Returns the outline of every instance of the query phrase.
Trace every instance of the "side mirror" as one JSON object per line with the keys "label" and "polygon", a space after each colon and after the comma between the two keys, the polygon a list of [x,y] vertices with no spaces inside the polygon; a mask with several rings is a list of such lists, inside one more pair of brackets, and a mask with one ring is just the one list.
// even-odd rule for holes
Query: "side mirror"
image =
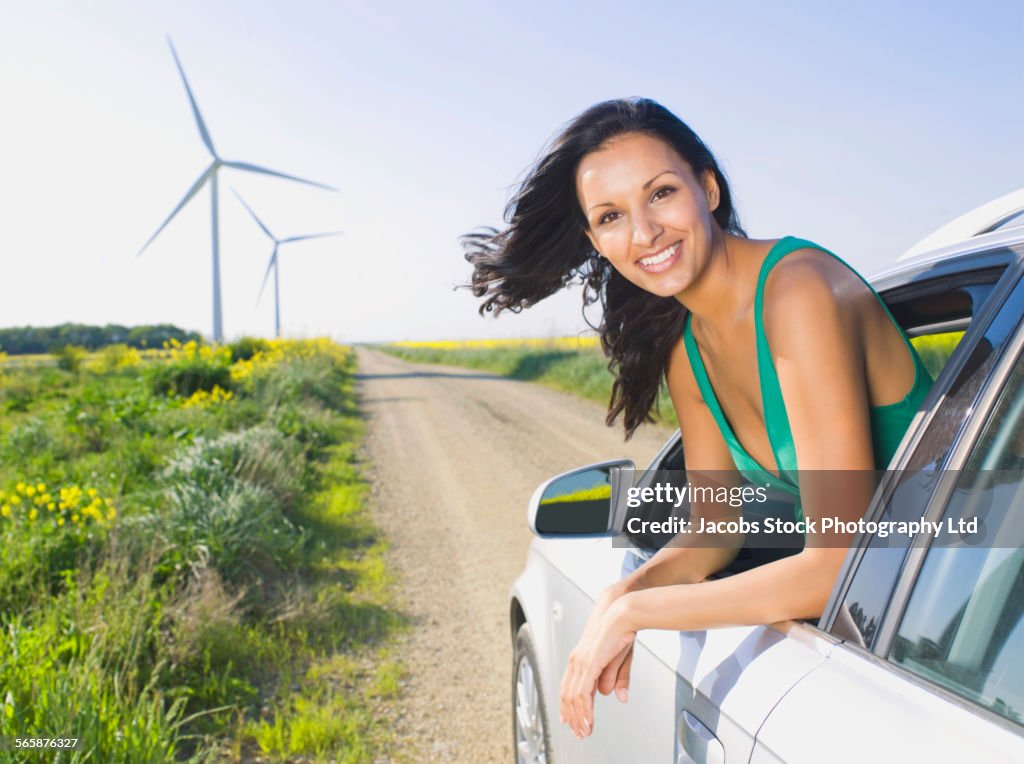
{"label": "side mirror", "polygon": [[532,497],[528,509],[528,523],[531,530],[540,537],[591,536],[606,536],[618,534],[621,524],[626,492],[631,485],[635,464],[630,460],[616,460],[583,467],[554,477],[539,486]]}

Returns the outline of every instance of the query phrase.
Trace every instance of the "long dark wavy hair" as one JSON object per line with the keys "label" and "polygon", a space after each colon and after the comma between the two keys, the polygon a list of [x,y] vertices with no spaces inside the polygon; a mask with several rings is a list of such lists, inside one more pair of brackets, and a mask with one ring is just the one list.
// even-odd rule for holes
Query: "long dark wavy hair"
{"label": "long dark wavy hair", "polygon": [[[597,331],[614,380],[606,421],[610,426],[621,412],[624,416],[625,438],[630,439],[638,426],[651,417],[672,349],[683,331],[686,309],[675,298],[654,295],[628,281],[604,258],[599,257],[586,234],[589,225],[576,194],[576,173],[583,158],[624,134],[645,134],[669,144],[700,178],[705,170],[713,171],[721,199],[712,214],[721,229],[745,237],[733,206],[729,186],[713,155],[690,127],[660,104],[644,97],[605,101],[591,107],[571,121],[554,140],[551,147],[529,171],[505,209],[505,230],[489,228],[465,235],[462,239],[466,259],[474,266],[470,286],[475,296],[485,298],[479,312],[521,311],[572,283],[583,283],[584,319]],[[600,299],[603,315],[599,326],[594,326],[586,316],[586,307]]]}

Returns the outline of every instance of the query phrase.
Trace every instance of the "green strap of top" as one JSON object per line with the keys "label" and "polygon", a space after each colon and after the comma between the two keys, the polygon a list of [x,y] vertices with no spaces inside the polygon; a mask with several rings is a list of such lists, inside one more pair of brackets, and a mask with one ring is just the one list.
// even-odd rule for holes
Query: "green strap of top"
{"label": "green strap of top", "polygon": [[[684,342],[693,372],[702,396],[721,432],[738,470],[754,483],[760,483],[799,495],[796,452],[784,400],[762,320],[764,286],[771,268],[786,255],[796,250],[810,248],[821,250],[834,257],[856,274],[875,295],[903,338],[914,361],[915,375],[911,389],[903,400],[889,405],[872,407],[870,414],[875,468],[884,469],[891,459],[913,417],[933,383],[918,354],[882,299],[865,279],[835,254],[810,241],[787,236],[777,242],[769,252],[760,270],[755,294],[754,317],[758,370],[767,435],[779,473],[778,477],[752,458],[736,437],[719,404],[692,333],[689,314],[685,321]],[[797,518],[802,515],[798,505]]]}

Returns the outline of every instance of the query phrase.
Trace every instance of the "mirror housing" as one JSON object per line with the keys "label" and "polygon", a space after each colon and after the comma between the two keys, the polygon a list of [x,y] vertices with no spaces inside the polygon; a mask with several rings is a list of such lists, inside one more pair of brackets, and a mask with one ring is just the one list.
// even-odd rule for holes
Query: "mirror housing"
{"label": "mirror housing", "polygon": [[619,533],[624,517],[626,493],[631,486],[635,464],[630,460],[616,460],[590,465],[555,476],[539,486],[534,493],[528,507],[528,525],[533,533],[541,538],[588,537],[614,536]]}

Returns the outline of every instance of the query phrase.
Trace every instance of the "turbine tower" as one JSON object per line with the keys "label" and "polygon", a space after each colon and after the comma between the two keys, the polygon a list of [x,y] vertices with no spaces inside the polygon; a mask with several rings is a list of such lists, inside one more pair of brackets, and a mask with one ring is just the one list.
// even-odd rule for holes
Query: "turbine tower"
{"label": "turbine tower", "polygon": [[257,300],[258,304],[266,285],[272,269],[274,276],[275,322],[275,337],[280,337],[280,310],[278,252],[281,245],[299,241],[340,235],[344,232],[338,231],[289,237],[282,239],[276,238],[234,188],[230,189],[256,222],[261,229],[274,243],[272,252]]}
{"label": "turbine tower", "polygon": [[333,191],[338,190],[331,186],[244,162],[223,159],[215,149],[172,42],[168,35],[168,43],[187,94],[201,138],[212,158],[211,162],[164,221],[138,252],[136,257],[141,255],[185,205],[208,183],[210,188],[211,212],[213,288],[213,334],[215,342],[222,342],[223,336],[221,297],[219,228],[218,171],[223,167],[282,178]]}

